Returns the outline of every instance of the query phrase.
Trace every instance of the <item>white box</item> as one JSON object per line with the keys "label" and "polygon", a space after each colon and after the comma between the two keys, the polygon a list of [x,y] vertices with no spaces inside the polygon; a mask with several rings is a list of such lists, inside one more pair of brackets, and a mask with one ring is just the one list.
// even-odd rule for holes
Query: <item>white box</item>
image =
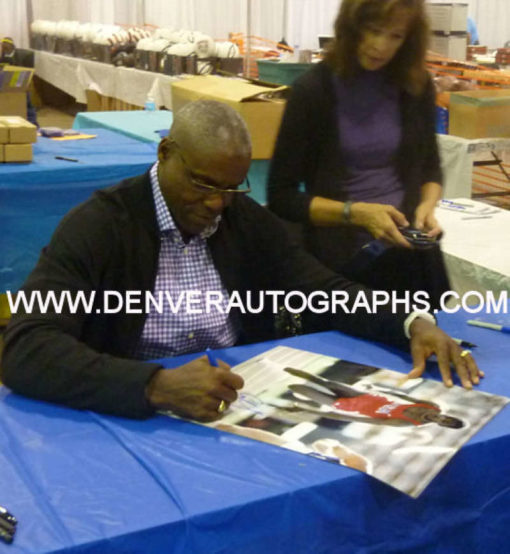
{"label": "white box", "polygon": [[452,34],[448,35],[434,33],[431,37],[429,47],[432,51],[441,55],[455,60],[462,61],[466,61],[467,43],[467,33]]}
{"label": "white box", "polygon": [[458,32],[467,32],[468,5],[459,3],[438,3],[430,4],[430,3],[426,5],[432,31],[440,31],[445,33]]}

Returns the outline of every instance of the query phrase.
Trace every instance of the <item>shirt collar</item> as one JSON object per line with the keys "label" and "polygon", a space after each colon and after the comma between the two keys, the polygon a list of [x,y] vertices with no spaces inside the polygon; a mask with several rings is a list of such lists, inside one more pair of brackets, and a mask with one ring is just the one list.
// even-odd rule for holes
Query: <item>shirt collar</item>
{"label": "shirt collar", "polygon": [[[150,178],[156,213],[157,220],[160,234],[167,233],[177,233],[182,240],[182,236],[178,228],[163,196],[161,190],[158,177],[158,171],[159,161],[156,161],[150,171]],[[214,234],[217,230],[221,219],[221,215],[219,215],[213,224],[205,229],[196,237],[192,237],[192,239],[200,239],[205,240]]]}

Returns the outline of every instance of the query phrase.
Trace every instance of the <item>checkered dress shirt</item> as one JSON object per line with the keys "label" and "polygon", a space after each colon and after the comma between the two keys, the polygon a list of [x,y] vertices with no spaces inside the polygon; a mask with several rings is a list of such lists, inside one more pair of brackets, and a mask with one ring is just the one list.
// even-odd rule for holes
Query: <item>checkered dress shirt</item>
{"label": "checkered dress shirt", "polygon": [[[222,292],[224,309],[228,301],[228,294],[215,267],[206,241],[217,229],[220,218],[211,226],[185,243],[162,195],[158,179],[158,161],[151,167],[150,176],[161,241],[157,272],[153,294],[157,299],[159,293],[164,295],[169,294],[176,305],[180,295],[190,291],[198,291],[204,300],[208,290]],[[193,309],[200,308],[204,313],[187,313],[185,301],[175,314],[165,300],[161,314],[151,305],[140,340],[134,353],[135,357],[141,359],[152,359],[177,355],[213,348],[221,348],[235,344],[238,334],[237,327],[228,314],[219,312],[213,307],[210,313],[206,313],[204,304],[191,306]]]}

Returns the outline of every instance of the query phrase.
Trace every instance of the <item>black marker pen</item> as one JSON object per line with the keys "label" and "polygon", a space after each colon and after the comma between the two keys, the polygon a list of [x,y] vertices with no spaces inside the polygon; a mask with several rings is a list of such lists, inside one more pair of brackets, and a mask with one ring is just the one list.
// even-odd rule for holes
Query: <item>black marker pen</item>
{"label": "black marker pen", "polygon": [[62,156],[55,156],[55,159],[60,160],[62,160],[72,162],[77,162],[80,160],[76,159]]}

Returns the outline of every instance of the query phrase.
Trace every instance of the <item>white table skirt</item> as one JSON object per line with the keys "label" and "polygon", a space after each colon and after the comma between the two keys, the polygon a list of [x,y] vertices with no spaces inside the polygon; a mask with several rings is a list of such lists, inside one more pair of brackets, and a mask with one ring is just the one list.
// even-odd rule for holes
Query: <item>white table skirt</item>
{"label": "white table skirt", "polygon": [[[510,235],[510,212],[484,203],[465,198],[458,198],[453,201],[473,207],[465,210],[454,210],[439,206],[436,210],[436,216],[444,232],[442,247],[449,276],[451,281],[452,289],[460,293],[464,293],[472,290],[482,292],[491,290],[495,292],[510,291],[510,252],[508,246],[508,242]],[[490,214],[482,218],[484,214]]]}
{"label": "white table skirt", "polygon": [[470,198],[472,194],[472,178],[473,162],[477,160],[491,160],[491,151],[495,152],[504,160],[509,159],[510,149],[510,138],[494,138],[468,139],[451,135],[437,135],[443,173],[443,197],[448,198],[455,198],[459,197]]}
{"label": "white table skirt", "polygon": [[120,67],[93,61],[40,51],[35,51],[35,71],[36,75],[72,96],[77,102],[86,103],[86,90],[91,89],[102,95],[119,99],[125,102],[139,106],[143,106],[147,97],[152,95],[158,107],[172,108],[171,93],[171,83],[180,78],[172,76],[130,68]]}

